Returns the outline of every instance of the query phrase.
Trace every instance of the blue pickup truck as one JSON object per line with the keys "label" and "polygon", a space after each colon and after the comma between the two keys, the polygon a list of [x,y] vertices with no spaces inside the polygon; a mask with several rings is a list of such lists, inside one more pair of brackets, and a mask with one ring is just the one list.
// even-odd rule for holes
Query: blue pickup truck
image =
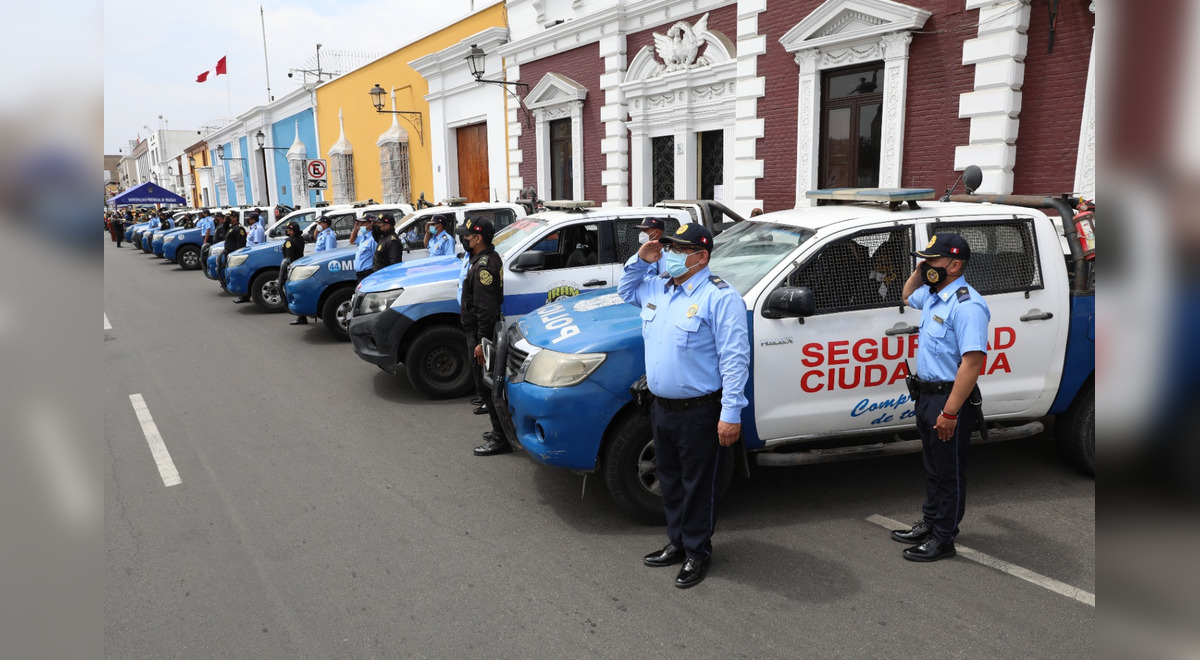
{"label": "blue pickup truck", "polygon": [[[332,335],[342,341],[349,341],[350,302],[357,282],[354,263],[357,248],[351,244],[331,251],[310,254],[294,263],[284,287],[288,310],[296,316],[318,316]],[[438,214],[454,218],[449,232],[465,218],[487,217],[500,229],[526,214],[522,206],[505,203],[466,203],[454,202],[412,211],[397,221],[396,230],[403,237],[413,230],[418,237],[423,237],[424,225],[430,216]],[[413,263],[428,257],[422,241],[411,245],[406,241],[405,263]],[[382,212],[385,207],[368,207],[364,212]]]}
{"label": "blue pickup truck", "polygon": [[[912,403],[905,388],[906,362],[915,363],[920,312],[904,306],[900,289],[916,265],[910,253],[941,231],[961,234],[973,248],[966,279],[985,296],[991,311],[989,351],[979,382],[992,441],[1038,434],[1047,415],[1054,415],[1059,445],[1070,461],[1094,475],[1095,297],[1093,267],[1075,240],[1070,205],[1060,198],[959,196],[948,202],[892,203],[913,191],[874,191],[875,201],[810,207],[766,214],[738,224],[716,237],[710,268],[742,294],[746,307],[752,356],[741,437],[720,477],[726,487],[736,465],[792,465],[918,451]],[[631,388],[645,371],[641,310],[624,302],[614,288],[548,304],[524,316],[485,350],[494,400],[509,440],[539,462],[601,477],[618,506],[636,520],[659,523],[663,516],[648,420],[632,404]],[[1065,216],[1066,236],[1038,208],[1052,208]]]}
{"label": "blue pickup truck", "polygon": [[[275,220],[269,221],[266,236],[268,240],[282,240],[287,222],[294,220],[298,221],[305,230],[311,228],[317,214],[340,208],[350,208],[350,205],[344,205],[332,206],[324,203],[316,207],[296,210],[282,215],[277,215]],[[224,240],[202,247],[201,257],[205,266],[204,273],[209,279],[217,280],[224,289],[226,284],[219,276],[218,269],[219,257],[224,251]],[[230,209],[225,209],[221,212],[238,212],[242,226],[246,226],[250,212],[261,209],[255,207],[241,207]]]}

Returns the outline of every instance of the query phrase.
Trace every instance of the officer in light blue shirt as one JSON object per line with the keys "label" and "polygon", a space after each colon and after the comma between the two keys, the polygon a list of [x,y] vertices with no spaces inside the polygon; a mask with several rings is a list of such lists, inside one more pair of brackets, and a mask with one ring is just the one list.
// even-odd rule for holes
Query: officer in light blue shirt
{"label": "officer in light blue shirt", "polygon": [[357,281],[360,281],[373,272],[373,259],[377,244],[372,231],[373,224],[378,217],[373,213],[366,213],[361,220],[356,221],[349,240],[351,244],[357,246],[354,264]]}
{"label": "officer in light blue shirt", "polygon": [[[659,241],[663,236],[665,229],[665,218],[645,218],[636,228],[640,230],[638,236],[639,247],[651,241]],[[655,277],[659,275],[659,262],[650,264],[649,275]],[[626,268],[636,262],[640,258],[636,252],[625,262]]]}
{"label": "officer in light blue shirt", "polygon": [[252,224],[249,230],[247,241],[247,246],[252,246],[261,244],[266,242],[265,233],[265,219],[260,219],[258,213],[252,213],[251,218]]}
{"label": "officer in light blue shirt", "polygon": [[427,224],[424,239],[424,243],[428,250],[428,257],[447,256],[455,254],[453,237],[445,230],[447,221],[444,215],[438,214],[430,217]]}
{"label": "officer in light blue shirt", "polygon": [[927,492],[922,510],[923,518],[909,529],[892,531],[892,539],[915,546],[903,550],[903,558],[924,563],[955,556],[954,541],[966,508],[966,460],[972,432],[983,423],[977,379],[986,359],[989,310],[983,298],[963,277],[972,252],[969,243],[957,234],[941,233],[934,236],[924,250],[912,253],[922,260],[902,288],[908,306],[921,311],[915,379],[909,381],[910,392],[916,400],[915,421],[922,440]]}
{"label": "officer in light blue shirt", "polygon": [[197,222],[196,227],[199,230],[202,244],[208,244],[211,240],[211,236],[215,229],[215,223],[207,209],[200,211],[200,218]]}
{"label": "officer in light blue shirt", "polygon": [[[715,519],[715,490],[722,446],[730,446],[740,438],[742,410],[748,405],[744,392],[748,378],[750,353],[745,302],[736,291],[707,268],[714,237],[701,223],[682,224],[676,232],[642,245],[635,261],[626,266],[617,291],[625,302],[641,307],[647,381],[655,400],[651,410],[651,428],[655,450],[657,478],[661,487],[667,522],[668,545],[643,557],[645,566],[664,566],[685,562],[674,583],[678,588],[690,588],[703,580],[711,563],[711,540]],[[662,277],[649,276],[654,263],[662,270]]]}
{"label": "officer in light blue shirt", "polygon": [[323,216],[316,221],[319,229],[316,240],[315,252],[336,249],[336,236],[334,231],[331,227],[329,217]]}

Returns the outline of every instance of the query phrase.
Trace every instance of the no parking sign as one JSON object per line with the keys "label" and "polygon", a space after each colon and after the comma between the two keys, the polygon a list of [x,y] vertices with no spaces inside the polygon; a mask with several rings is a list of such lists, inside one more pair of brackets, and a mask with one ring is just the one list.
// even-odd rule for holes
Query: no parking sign
{"label": "no parking sign", "polygon": [[327,163],[325,159],[307,159],[305,165],[306,189],[311,190],[317,189],[322,190],[327,189],[328,185],[328,176]]}

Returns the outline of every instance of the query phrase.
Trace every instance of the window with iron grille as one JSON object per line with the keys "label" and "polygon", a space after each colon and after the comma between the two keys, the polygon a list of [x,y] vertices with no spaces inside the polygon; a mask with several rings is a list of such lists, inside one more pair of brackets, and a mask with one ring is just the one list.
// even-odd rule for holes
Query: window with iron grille
{"label": "window with iron grille", "polygon": [[723,185],[724,145],[723,140],[724,130],[714,130],[697,133],[698,148],[699,156],[698,162],[699,174],[699,199],[715,200],[715,186]]}
{"label": "window with iron grille", "polygon": [[674,198],[675,178],[674,136],[662,136],[651,139],[652,147],[652,203]]}
{"label": "window with iron grille", "polygon": [[806,287],[814,292],[817,314],[903,305],[901,288],[916,265],[911,254],[913,247],[913,231],[911,226],[879,231],[864,232],[828,245],[788,278],[787,286]]}
{"label": "window with iron grille", "polygon": [[1044,286],[1032,219],[1026,218],[1010,219],[967,223],[955,222],[940,222],[930,226],[929,232],[931,236],[942,233],[955,233],[963,237],[971,248],[971,256],[965,274],[967,282],[983,296],[1020,291],[1038,290]]}
{"label": "window with iron grille", "polygon": [[[642,218],[626,218],[615,221],[616,241],[616,253],[617,263],[623,264],[632,256],[637,253],[641,246],[638,237],[642,230],[637,227],[642,222]],[[664,235],[672,234],[678,229],[679,221],[673,217],[664,217]]]}
{"label": "window with iron grille", "polygon": [[551,191],[551,199],[559,200],[574,199],[573,186],[573,159],[572,122],[570,118],[549,121],[550,145]]}

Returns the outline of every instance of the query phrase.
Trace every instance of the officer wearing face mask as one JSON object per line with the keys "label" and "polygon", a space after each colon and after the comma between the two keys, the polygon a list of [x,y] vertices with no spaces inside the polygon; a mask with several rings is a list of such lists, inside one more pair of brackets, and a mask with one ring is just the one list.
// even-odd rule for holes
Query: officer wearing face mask
{"label": "officer wearing face mask", "polygon": [[922,510],[923,518],[909,529],[892,531],[893,540],[914,545],[902,552],[906,560],[929,562],[955,556],[954,541],[966,508],[966,458],[972,432],[982,424],[981,400],[976,382],[986,356],[990,312],[983,298],[963,277],[971,252],[969,244],[958,234],[935,234],[925,250],[912,253],[922,260],[903,286],[903,296],[910,307],[921,311],[916,374],[909,382],[910,393],[915,400],[916,425],[922,439],[926,482],[926,498]]}
{"label": "officer wearing face mask", "polygon": [[375,240],[377,244],[373,262],[373,271],[377,272],[385,267],[401,262],[403,257],[403,244],[399,236],[394,232],[394,216],[390,213],[383,213],[378,219],[373,234]]}
{"label": "officer wearing face mask", "polygon": [[335,231],[332,229],[330,219],[326,216],[321,216],[317,221],[318,232],[316,238],[314,252],[318,252],[336,249],[337,243]]}
{"label": "officer wearing face mask", "polygon": [[356,246],[354,265],[356,276],[356,281],[360,281],[373,272],[373,263],[376,244],[372,230],[373,224],[377,216],[372,213],[368,213],[361,219],[356,221],[349,239],[350,243]]}
{"label": "officer wearing face mask", "polygon": [[445,216],[439,214],[430,217],[426,227],[424,238],[424,243],[427,249],[429,257],[445,256],[454,255],[454,240],[445,229],[447,222]]}
{"label": "officer wearing face mask", "polygon": [[483,382],[484,356],[482,340],[488,339],[494,342],[496,338],[496,326],[502,319],[503,289],[503,262],[493,248],[494,226],[488,219],[471,219],[457,229],[470,254],[470,267],[464,280],[461,304],[461,321],[466,337],[467,348],[472,362],[472,371],[477,393],[485,403],[485,411],[490,417],[492,431],[482,434],[486,442],[474,449],[475,456],[488,456],[512,452],[513,448],[505,437],[497,415],[491,403],[490,391]]}
{"label": "officer wearing face mask", "polygon": [[[665,221],[661,218],[646,218],[636,228],[640,230],[638,237],[639,246],[658,241],[662,238],[665,230]],[[639,258],[637,252],[624,263],[626,267],[636,262]],[[658,263],[656,262],[653,269],[653,274],[658,275]]]}
{"label": "officer wearing face mask", "polygon": [[[290,221],[286,227],[286,235],[282,249],[283,257],[281,263],[277,285],[280,291],[284,291],[284,285],[287,280],[292,263],[304,256],[305,242],[299,224],[295,221]],[[304,325],[308,323],[307,316],[300,316],[291,321],[289,325]]]}
{"label": "officer wearing face mask", "polygon": [[[748,377],[750,353],[745,302],[735,290],[708,269],[713,240],[710,230],[695,222],[642,246],[635,261],[626,266],[617,291],[624,301],[641,308],[647,382],[654,401],[651,407],[651,426],[658,478],[666,514],[668,545],[643,557],[645,566],[660,567],[683,562],[674,585],[687,589],[703,581],[710,565],[715,517],[715,486],[721,448],[734,444],[740,437],[742,410],[748,405],[744,392]],[[663,275],[655,278],[650,271],[657,263]]]}

